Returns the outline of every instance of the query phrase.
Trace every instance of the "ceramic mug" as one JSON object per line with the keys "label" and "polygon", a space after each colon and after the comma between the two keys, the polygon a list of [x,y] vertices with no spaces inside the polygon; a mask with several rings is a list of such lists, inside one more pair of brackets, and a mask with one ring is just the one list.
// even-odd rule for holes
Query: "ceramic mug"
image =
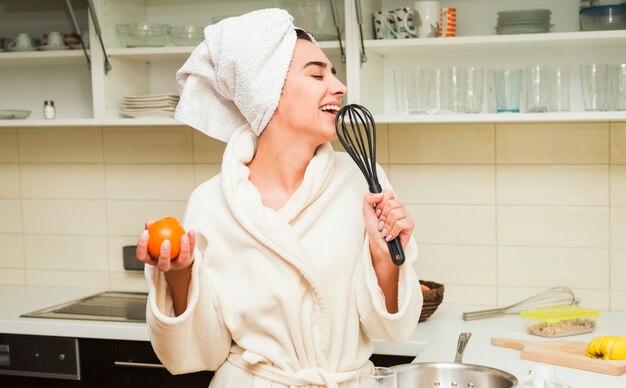
{"label": "ceramic mug", "polygon": [[32,41],[30,35],[27,33],[19,33],[15,39],[10,42],[7,46],[7,48],[27,49],[32,48]]}
{"label": "ceramic mug", "polygon": [[375,37],[377,39],[394,39],[396,35],[392,32],[395,31],[395,17],[391,11],[375,11],[372,15]]}
{"label": "ceramic mug", "polygon": [[64,39],[63,35],[59,32],[49,32],[47,36],[47,46],[52,47],[57,47],[64,46]]}
{"label": "ceramic mug", "polygon": [[401,39],[413,38],[417,37],[417,31],[414,22],[414,18],[413,11],[408,7],[404,7],[389,11],[392,16],[393,14],[394,21],[393,25],[389,23],[389,18],[384,19],[383,21],[396,39]]}
{"label": "ceramic mug", "polygon": [[441,37],[452,37],[456,36],[457,14],[456,8],[447,7],[441,8],[441,12],[439,29],[438,36]]}
{"label": "ceramic mug", "polygon": [[438,37],[439,24],[441,15],[440,12],[441,7],[439,1],[428,1],[415,1],[414,6],[416,23],[418,31],[418,37],[421,38]]}

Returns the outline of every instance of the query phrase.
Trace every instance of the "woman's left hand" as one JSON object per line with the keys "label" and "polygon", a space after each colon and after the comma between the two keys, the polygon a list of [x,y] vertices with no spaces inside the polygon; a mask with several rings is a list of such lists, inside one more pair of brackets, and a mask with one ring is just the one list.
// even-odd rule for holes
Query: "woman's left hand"
{"label": "woman's left hand", "polygon": [[394,194],[390,190],[386,189],[381,193],[377,194],[367,193],[364,198],[363,205],[363,214],[365,222],[365,227],[370,240],[370,244],[375,244],[379,246],[387,248],[387,242],[392,240],[399,236],[402,247],[405,249],[410,239],[414,228],[414,222],[406,210],[401,202],[396,199]]}

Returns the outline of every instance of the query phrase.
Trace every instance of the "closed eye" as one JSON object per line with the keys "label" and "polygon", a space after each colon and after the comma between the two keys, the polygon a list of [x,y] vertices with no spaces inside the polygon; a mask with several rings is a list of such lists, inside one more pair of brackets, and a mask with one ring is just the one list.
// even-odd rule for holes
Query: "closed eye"
{"label": "closed eye", "polygon": [[324,75],[313,75],[312,77],[319,80],[323,80],[324,79]]}

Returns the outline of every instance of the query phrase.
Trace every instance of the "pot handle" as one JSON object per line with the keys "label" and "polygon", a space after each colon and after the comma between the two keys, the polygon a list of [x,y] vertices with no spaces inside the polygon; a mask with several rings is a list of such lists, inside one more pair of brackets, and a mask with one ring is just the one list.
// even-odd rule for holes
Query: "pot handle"
{"label": "pot handle", "polygon": [[473,333],[467,332],[462,332],[459,336],[457,344],[457,349],[454,363],[462,363],[463,354],[467,345],[468,342],[472,334]]}

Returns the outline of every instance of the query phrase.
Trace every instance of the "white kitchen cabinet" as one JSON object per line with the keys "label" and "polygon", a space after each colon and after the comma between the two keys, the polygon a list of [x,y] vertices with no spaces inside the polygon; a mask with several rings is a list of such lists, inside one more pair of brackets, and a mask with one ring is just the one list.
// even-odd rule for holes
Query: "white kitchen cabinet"
{"label": "white kitchen cabinet", "polygon": [[[523,2],[512,0],[487,0],[441,1],[442,6],[452,6],[458,9],[458,37],[402,40],[374,40],[371,13],[376,10],[412,5],[413,1],[393,0],[362,0],[364,43],[367,63],[360,62],[361,41],[353,0],[338,0],[347,62],[342,64],[338,41],[334,40],[321,41],[320,45],[338,70],[339,78],[349,86],[348,102],[361,103],[372,110],[378,122],[399,123],[434,122],[462,122],[626,120],[626,112],[583,112],[577,65],[590,62],[626,63],[626,31],[578,32],[578,0],[530,0]],[[105,46],[112,70],[105,74],[103,55],[92,24],[87,22],[85,1],[73,0],[82,28],[89,26],[92,63],[90,71],[80,50],[53,52],[0,53],[0,80],[3,86],[0,95],[0,108],[32,110],[31,117],[25,120],[0,120],[0,126],[101,125],[181,125],[175,119],[135,119],[122,117],[118,108],[122,96],[171,92],[176,92],[175,73],[192,51],[193,47],[182,47],[130,48],[123,47],[116,33],[116,24],[142,21],[175,25],[208,25],[215,19],[262,8],[280,6],[294,10],[303,3],[297,0],[94,0]],[[394,69],[416,65],[435,67],[478,66],[490,68],[522,67],[535,63],[570,67],[570,111],[559,113],[412,115],[395,115],[392,73]],[[0,36],[14,36],[19,32],[29,32],[35,36],[52,30],[73,31],[63,0],[27,0],[20,2],[0,0],[0,18],[11,16],[12,23],[0,25]],[[554,27],[552,33],[495,36],[496,12],[503,9],[551,8]],[[41,110],[45,99],[54,99],[58,114],[56,120],[43,120]],[[26,4],[15,18],[14,3]]]}
{"label": "white kitchen cabinet", "polygon": [[[94,123],[94,110],[91,72],[88,67],[82,50],[56,51],[0,52],[0,109],[24,109],[32,111],[28,120],[0,120],[1,126],[34,125],[67,125],[73,123],[80,125]],[[34,38],[42,38],[43,34],[51,31],[70,32],[74,30],[71,20],[68,15],[65,0],[26,0],[22,1],[0,0],[0,37],[6,40],[13,38],[19,33],[27,32]],[[73,0],[74,10],[79,26],[83,30],[88,29],[88,23],[86,3],[80,0]],[[43,121],[43,108],[44,100],[53,100],[57,108],[57,121]]]}
{"label": "white kitchen cabinet", "polygon": [[[194,47],[179,47],[169,44],[165,47],[149,48],[124,48],[116,32],[116,25],[120,23],[145,22],[175,25],[194,25],[203,26],[223,17],[240,14],[257,9],[277,6],[298,7],[298,1],[294,0],[281,1],[269,0],[241,1],[235,2],[224,0],[153,0],[141,1],[115,0],[102,0],[97,2],[98,13],[106,47],[113,69],[107,76],[99,80],[101,84],[94,84],[95,89],[104,91],[104,108],[102,120],[105,125],[162,124],[179,125],[175,119],[141,119],[125,118],[119,112],[118,106],[122,95],[134,95],[177,92],[175,77],[175,73],[188,57]],[[340,77],[345,81],[346,68],[341,61],[338,41],[323,41],[319,43],[334,63]]]}
{"label": "white kitchen cabinet", "polygon": [[[349,79],[353,99],[370,108],[379,122],[397,123],[470,122],[593,121],[626,120],[626,112],[585,112],[580,88],[579,65],[587,63],[626,63],[626,30],[585,32],[579,31],[578,0],[528,0],[523,2],[512,0],[468,0],[462,1],[444,0],[440,1],[442,7],[457,7],[457,37],[395,40],[375,40],[370,16],[373,11],[407,6],[409,2],[397,0],[362,0],[364,17],[367,21],[364,31],[367,62],[361,65],[358,71],[351,72]],[[393,70],[417,65],[436,68],[477,66],[488,69],[509,68],[522,68],[532,64],[545,64],[550,66],[570,68],[570,111],[554,113],[531,113],[430,114],[410,115],[396,114],[393,84]],[[551,33],[510,35],[496,35],[497,11],[533,8],[548,8],[552,11],[551,22],[554,26]]]}

